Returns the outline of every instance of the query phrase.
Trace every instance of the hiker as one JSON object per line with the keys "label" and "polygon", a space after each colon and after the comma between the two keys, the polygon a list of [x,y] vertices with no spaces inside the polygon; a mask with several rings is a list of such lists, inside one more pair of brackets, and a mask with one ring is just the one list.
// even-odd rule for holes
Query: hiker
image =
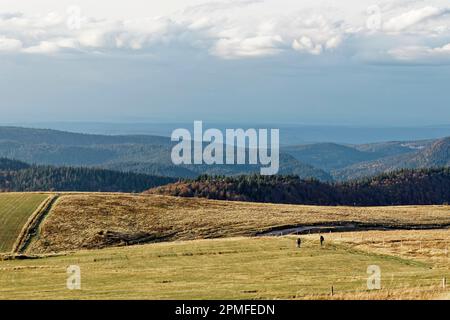
{"label": "hiker", "polygon": [[301,240],[299,237],[297,240],[297,248],[300,248],[301,244]]}
{"label": "hiker", "polygon": [[320,236],[320,243],[322,247],[323,245],[324,240],[325,240],[323,236]]}

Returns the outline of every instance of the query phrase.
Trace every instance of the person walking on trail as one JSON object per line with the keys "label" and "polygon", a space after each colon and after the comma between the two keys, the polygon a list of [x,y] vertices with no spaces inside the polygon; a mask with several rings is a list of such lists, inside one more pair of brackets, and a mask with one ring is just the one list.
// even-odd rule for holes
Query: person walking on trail
{"label": "person walking on trail", "polygon": [[301,240],[299,237],[297,240],[297,248],[300,248],[301,246]]}
{"label": "person walking on trail", "polygon": [[322,247],[323,245],[324,240],[325,240],[323,236],[321,234],[320,239],[320,243]]}

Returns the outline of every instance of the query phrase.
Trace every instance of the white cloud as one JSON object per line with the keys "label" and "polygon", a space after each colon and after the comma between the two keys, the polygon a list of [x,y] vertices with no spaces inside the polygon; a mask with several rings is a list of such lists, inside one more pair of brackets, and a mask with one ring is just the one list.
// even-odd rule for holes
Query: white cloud
{"label": "white cloud", "polygon": [[[406,2],[399,0],[390,1],[389,5],[380,5],[379,10],[381,27],[375,32],[367,27],[368,7],[373,3],[368,0],[348,0],[353,4],[337,7],[333,1],[308,4],[282,0],[284,6],[274,6],[274,1],[243,0],[239,1],[217,1],[189,7],[166,16],[137,18],[105,19],[83,16],[69,16],[77,11],[30,15],[19,13],[0,14],[0,50],[19,53],[52,54],[67,52],[87,54],[100,52],[111,53],[122,51],[134,54],[173,50],[183,55],[186,48],[200,50],[216,57],[226,59],[258,58],[282,54],[289,51],[304,54],[319,56],[325,52],[340,54],[357,55],[367,49],[367,45],[375,35],[378,52],[390,52],[388,56],[396,60],[401,56],[413,56],[414,50],[424,51],[424,44],[432,36],[436,44],[440,39],[444,44],[450,37],[450,10],[442,0],[430,0],[430,7],[416,7],[421,3],[414,0]],[[344,46],[347,50],[335,50]]]}
{"label": "white cloud", "polygon": [[320,44],[316,44],[308,37],[304,36],[299,39],[299,40],[295,39],[292,45],[293,48],[298,51],[303,52],[307,52],[314,55],[318,55],[322,53],[323,49],[322,45]]}
{"label": "white cloud", "polygon": [[0,36],[0,52],[14,52],[18,51],[22,49],[22,43],[20,40],[8,38],[3,36]]}
{"label": "white cloud", "polygon": [[211,53],[217,56],[230,59],[231,58],[250,57],[267,56],[274,55],[278,53],[282,50],[283,42],[282,38],[279,36],[257,36],[257,37],[238,39],[219,39],[211,50]]}
{"label": "white cloud", "polygon": [[108,38],[107,40],[108,33],[106,30],[98,29],[92,29],[90,30],[82,31],[80,35],[78,37],[79,44],[85,47],[96,48],[106,47],[108,43]]}
{"label": "white cloud", "polygon": [[388,52],[390,56],[397,60],[407,62],[431,63],[436,62],[441,62],[444,60],[450,61],[450,43],[439,47],[417,46],[409,46],[392,49]]}
{"label": "white cloud", "polygon": [[48,41],[43,41],[36,46],[32,46],[27,48],[23,50],[23,52],[33,54],[53,54],[59,51],[61,49],[60,48],[56,43]]}
{"label": "white cloud", "polygon": [[383,26],[384,30],[389,31],[395,32],[402,31],[425,21],[429,19],[436,18],[446,14],[450,12],[450,9],[446,8],[440,8],[429,6],[418,9],[415,9],[401,14],[392,18],[386,22],[385,22]]}
{"label": "white cloud", "polygon": [[326,41],[325,47],[328,49],[334,49],[338,47],[342,42],[342,37],[340,36],[334,36]]}

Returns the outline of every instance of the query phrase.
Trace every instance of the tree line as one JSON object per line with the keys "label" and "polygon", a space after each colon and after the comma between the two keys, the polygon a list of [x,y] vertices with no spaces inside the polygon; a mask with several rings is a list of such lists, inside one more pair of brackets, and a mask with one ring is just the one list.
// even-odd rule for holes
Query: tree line
{"label": "tree line", "polygon": [[0,159],[0,191],[78,191],[95,192],[99,191],[106,192],[141,192],[150,188],[162,185],[176,181],[176,179],[128,172],[121,172],[94,168],[80,167],[62,167],[46,166],[28,165],[22,162],[8,159]]}
{"label": "tree line", "polygon": [[182,181],[155,189],[148,192],[186,197],[201,197],[211,199],[275,203],[319,205],[346,205],[355,206],[414,205],[445,204],[450,202],[450,168],[435,169],[401,170],[361,180],[338,183],[324,183],[313,179],[305,180],[301,179],[297,176],[271,176],[251,175],[231,177],[202,175],[195,179]]}

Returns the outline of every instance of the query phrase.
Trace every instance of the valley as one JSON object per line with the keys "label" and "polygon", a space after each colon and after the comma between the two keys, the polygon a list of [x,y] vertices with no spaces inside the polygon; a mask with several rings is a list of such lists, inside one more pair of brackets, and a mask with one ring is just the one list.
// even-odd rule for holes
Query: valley
{"label": "valley", "polygon": [[[152,136],[115,136],[87,135],[49,130],[0,127],[0,161],[0,284],[0,298],[5,299],[370,299],[446,299],[449,295],[447,282],[450,276],[448,249],[450,243],[449,170],[448,138],[431,140],[391,142],[351,145],[325,143],[285,146],[280,153],[280,176],[266,177],[253,175],[259,168],[247,165],[205,166],[175,166],[170,163],[171,142],[167,138]],[[69,265],[80,271],[81,289],[69,290],[67,286]],[[381,286],[373,291],[368,286],[371,265],[381,270]]]}

